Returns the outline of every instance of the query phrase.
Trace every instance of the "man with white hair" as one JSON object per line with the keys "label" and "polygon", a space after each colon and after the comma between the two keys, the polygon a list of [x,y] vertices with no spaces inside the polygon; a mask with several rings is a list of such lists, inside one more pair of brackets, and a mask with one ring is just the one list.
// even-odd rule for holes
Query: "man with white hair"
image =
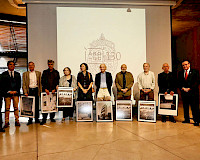
{"label": "man with white hair", "polygon": [[96,75],[95,79],[96,91],[97,100],[100,101],[104,101],[102,100],[109,101],[111,100],[111,90],[112,84],[113,82],[111,73],[107,72],[106,71],[106,66],[105,64],[101,64],[100,67],[101,72],[97,74]]}
{"label": "man with white hair", "polygon": [[140,75],[139,73],[138,79],[138,83],[140,91],[140,100],[146,100],[153,101],[154,99],[154,95],[155,81],[155,77],[153,72],[151,71],[150,70],[150,64],[148,63],[144,63],[143,65],[144,73],[143,71]]}

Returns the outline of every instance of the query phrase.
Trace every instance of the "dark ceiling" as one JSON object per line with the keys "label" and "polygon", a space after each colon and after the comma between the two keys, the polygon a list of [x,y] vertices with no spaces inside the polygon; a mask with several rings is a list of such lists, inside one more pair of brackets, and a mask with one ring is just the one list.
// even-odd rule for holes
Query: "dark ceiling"
{"label": "dark ceiling", "polygon": [[[181,34],[190,30],[195,27],[200,26],[200,0],[177,0],[177,5],[173,7],[172,8],[172,34],[173,36],[177,36]],[[0,13],[15,15],[22,16],[26,16],[26,9],[24,8],[17,8],[12,5],[7,1],[9,0],[0,0]],[[15,2],[19,4],[22,4],[22,0],[13,0],[13,2]]]}

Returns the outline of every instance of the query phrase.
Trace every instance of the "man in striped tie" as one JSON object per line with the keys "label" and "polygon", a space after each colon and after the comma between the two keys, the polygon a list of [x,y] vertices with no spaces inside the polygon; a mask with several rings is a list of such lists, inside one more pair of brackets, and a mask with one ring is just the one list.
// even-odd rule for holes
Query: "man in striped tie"
{"label": "man in striped tie", "polygon": [[193,117],[194,125],[195,126],[199,126],[199,88],[199,71],[190,68],[190,64],[188,60],[182,62],[182,64],[183,70],[179,72],[178,76],[179,86],[181,93],[183,104],[184,112],[184,116],[185,120],[181,123],[190,123],[189,110],[189,104],[191,107]]}

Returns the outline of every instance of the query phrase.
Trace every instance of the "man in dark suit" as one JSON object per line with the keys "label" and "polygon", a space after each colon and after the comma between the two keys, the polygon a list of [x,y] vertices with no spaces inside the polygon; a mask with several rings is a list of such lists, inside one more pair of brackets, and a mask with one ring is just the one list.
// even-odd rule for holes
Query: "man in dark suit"
{"label": "man in dark suit", "polygon": [[101,64],[100,67],[101,72],[97,74],[96,75],[95,79],[96,91],[97,100],[100,101],[107,100],[105,101],[110,101],[111,99],[111,90],[112,84],[113,82],[111,73],[107,72],[106,71],[106,66],[105,64]]}
{"label": "man in dark suit", "polygon": [[3,95],[5,99],[5,124],[4,128],[7,128],[9,125],[9,120],[10,108],[11,100],[13,100],[14,111],[15,119],[15,126],[20,126],[19,119],[19,115],[18,106],[20,93],[21,83],[21,77],[19,72],[14,71],[15,67],[15,65],[14,61],[7,61],[8,71],[3,72],[2,75],[2,87]]}
{"label": "man in dark suit", "polygon": [[2,115],[1,111],[2,105],[2,88],[1,84],[2,86],[1,80],[1,76],[3,75],[0,75],[0,132],[5,132],[4,128],[2,128]]}
{"label": "man in dark suit", "polygon": [[[173,96],[173,95],[176,91],[177,90],[176,85],[176,80],[172,72],[169,71],[169,65],[166,63],[164,63],[162,67],[163,71],[162,73],[158,74],[158,79],[159,93],[162,93],[166,95],[169,94]],[[176,121],[175,121],[173,116],[169,116],[169,120],[174,123],[176,123]],[[166,122],[166,115],[162,115],[162,122]]]}
{"label": "man in dark suit", "polygon": [[189,114],[189,105],[191,105],[192,113],[193,114],[194,126],[199,126],[199,88],[199,71],[195,70],[190,68],[190,64],[189,61],[183,61],[182,63],[183,69],[184,70],[180,71],[178,75],[179,87],[181,91],[182,101],[183,99],[184,116],[185,120],[181,123],[190,123]]}

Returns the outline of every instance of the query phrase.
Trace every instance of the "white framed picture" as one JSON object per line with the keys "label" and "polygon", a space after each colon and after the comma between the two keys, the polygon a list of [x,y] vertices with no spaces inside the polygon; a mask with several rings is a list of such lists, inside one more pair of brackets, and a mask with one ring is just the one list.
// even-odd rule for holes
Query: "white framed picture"
{"label": "white framed picture", "polygon": [[116,103],[116,120],[128,121],[132,121],[132,101],[130,100],[117,100]]}
{"label": "white framed picture", "polygon": [[173,94],[173,96],[169,94],[165,95],[166,94],[159,94],[158,109],[158,114],[162,115],[166,115],[177,116],[178,114],[178,94]]}
{"label": "white framed picture", "polygon": [[92,101],[77,101],[76,104],[76,120],[79,121],[93,121],[93,110]]}
{"label": "white framed picture", "polygon": [[106,122],[113,121],[113,114],[112,101],[97,101],[96,104],[96,121],[99,122]]}
{"label": "white framed picture", "polygon": [[56,103],[57,98],[56,93],[54,93],[50,92],[48,96],[46,93],[47,92],[42,92],[41,95],[41,112],[43,113],[47,113],[58,112],[58,108],[56,107],[57,101]]}
{"label": "white framed picture", "polygon": [[33,96],[21,96],[20,101],[20,115],[21,117],[25,117],[34,118],[35,116],[35,97]]}
{"label": "white framed picture", "polygon": [[59,87],[57,91],[57,107],[73,107],[73,87]]}
{"label": "white framed picture", "polygon": [[156,101],[139,101],[138,104],[138,121],[151,122],[156,122]]}

